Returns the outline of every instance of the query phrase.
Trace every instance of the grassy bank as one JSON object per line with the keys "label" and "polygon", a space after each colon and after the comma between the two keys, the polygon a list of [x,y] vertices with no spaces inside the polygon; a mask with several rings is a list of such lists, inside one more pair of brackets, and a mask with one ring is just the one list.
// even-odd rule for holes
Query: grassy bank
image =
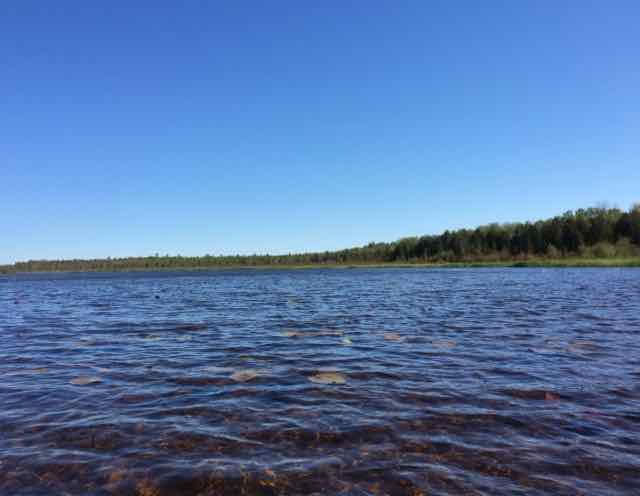
{"label": "grassy bank", "polygon": [[36,270],[24,271],[18,270],[13,266],[0,266],[0,274],[8,274],[30,272],[38,273],[91,272],[137,272],[160,271],[195,271],[218,270],[272,270],[293,269],[297,270],[312,269],[346,269],[369,268],[493,268],[510,267],[516,268],[529,267],[552,268],[591,267],[640,267],[640,257],[585,258],[577,257],[568,257],[564,258],[536,258],[513,260],[484,261],[434,262],[391,262],[352,264],[307,264],[235,265],[226,265],[202,267],[184,266],[138,268],[107,267],[99,269],[51,270]]}
{"label": "grassy bank", "polygon": [[565,267],[569,268],[574,267],[640,267],[640,257],[618,258],[611,258],[607,259],[599,258],[581,258],[574,257],[570,258],[540,259],[518,260],[488,261],[435,262],[433,263],[386,263],[336,266],[336,267],[357,268],[409,268],[413,267],[418,268],[489,268],[493,267],[498,268],[547,267],[551,268],[556,267],[560,268]]}

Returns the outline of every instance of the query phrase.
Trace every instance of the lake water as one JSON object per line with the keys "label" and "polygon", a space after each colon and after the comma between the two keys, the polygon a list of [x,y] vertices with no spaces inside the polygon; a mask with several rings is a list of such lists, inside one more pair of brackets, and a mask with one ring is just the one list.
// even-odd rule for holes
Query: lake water
{"label": "lake water", "polygon": [[609,495],[640,494],[640,269],[332,269],[304,270],[38,275],[0,277],[0,494],[192,495],[287,494],[357,495],[506,494]]}

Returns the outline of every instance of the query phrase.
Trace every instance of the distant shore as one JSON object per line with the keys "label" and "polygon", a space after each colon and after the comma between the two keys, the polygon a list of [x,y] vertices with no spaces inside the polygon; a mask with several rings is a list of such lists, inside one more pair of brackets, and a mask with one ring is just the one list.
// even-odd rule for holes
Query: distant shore
{"label": "distant shore", "polygon": [[65,273],[78,272],[82,273],[119,272],[193,271],[240,270],[284,270],[327,269],[364,269],[387,268],[507,268],[559,268],[640,267],[640,257],[592,258],[567,257],[554,259],[534,258],[523,260],[476,261],[442,262],[391,262],[351,264],[311,264],[229,265],[195,266],[149,267],[142,268],[124,267],[108,267],[97,269],[75,269],[53,270],[49,269],[35,270],[17,270],[12,266],[0,266],[0,274],[7,275],[19,273]]}
{"label": "distant shore", "polygon": [[626,212],[616,208],[590,208],[566,212],[560,216],[533,222],[501,224],[494,223],[470,229],[447,230],[440,234],[407,237],[391,242],[372,242],[366,245],[334,251],[270,254],[203,255],[199,256],[163,255],[96,258],[88,259],[33,259],[0,266],[0,273],[39,272],[89,272],[241,269],[245,268],[270,269],[413,267],[427,268],[472,267],[640,267],[640,204],[635,204]]}

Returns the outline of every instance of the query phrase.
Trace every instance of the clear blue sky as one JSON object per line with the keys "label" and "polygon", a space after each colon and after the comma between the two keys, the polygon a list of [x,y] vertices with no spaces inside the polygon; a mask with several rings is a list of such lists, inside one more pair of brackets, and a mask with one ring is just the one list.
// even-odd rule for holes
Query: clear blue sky
{"label": "clear blue sky", "polygon": [[33,258],[105,257],[165,253],[184,255],[281,252],[331,249],[492,222],[534,220],[606,200],[625,209],[640,197],[640,1],[371,1],[273,2],[143,1],[47,1],[7,0],[0,9],[0,263]]}

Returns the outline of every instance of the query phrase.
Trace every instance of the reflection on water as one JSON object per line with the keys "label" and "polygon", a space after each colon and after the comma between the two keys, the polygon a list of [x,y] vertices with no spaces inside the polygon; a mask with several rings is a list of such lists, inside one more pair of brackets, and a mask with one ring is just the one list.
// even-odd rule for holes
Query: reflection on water
{"label": "reflection on water", "polygon": [[194,273],[55,275],[23,275],[0,280],[0,494],[192,495],[283,494],[404,495],[437,494],[639,494],[640,474],[640,269],[486,269],[456,270],[382,269],[372,270],[254,271]]}

